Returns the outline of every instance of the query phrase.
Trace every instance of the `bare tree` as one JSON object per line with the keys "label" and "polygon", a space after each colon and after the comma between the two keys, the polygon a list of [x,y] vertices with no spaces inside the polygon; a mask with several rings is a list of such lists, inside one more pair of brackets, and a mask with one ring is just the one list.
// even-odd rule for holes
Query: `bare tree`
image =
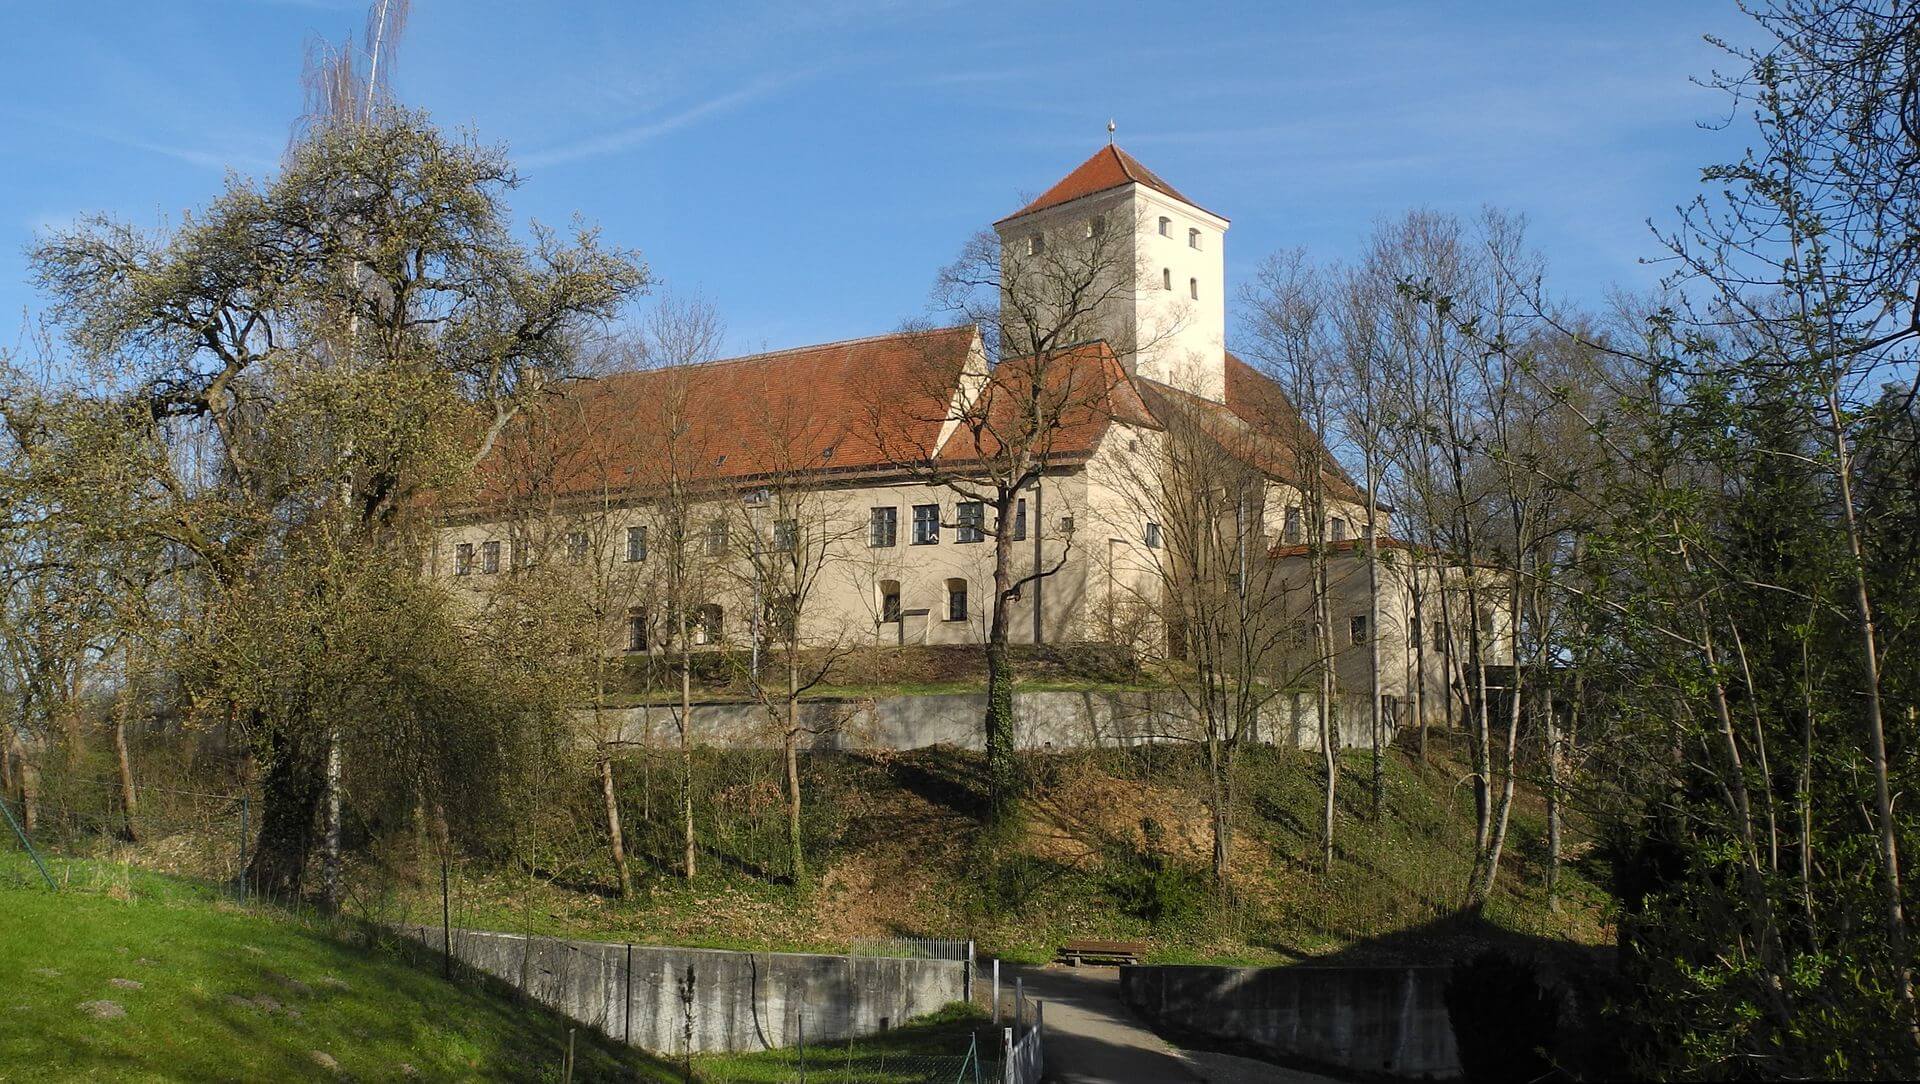
{"label": "bare tree", "polygon": [[915,400],[938,404],[939,444],[905,437],[889,418],[901,408],[897,402],[873,405],[874,429],[882,453],[900,469],[984,509],[980,522],[966,524],[993,541],[993,587],[986,646],[988,705],[984,720],[991,814],[997,820],[1010,809],[1018,793],[1013,710],[1014,674],[1009,655],[1011,604],[1030,589],[1037,597],[1047,579],[1062,570],[1073,550],[1070,509],[1058,509],[1044,522],[1036,510],[1032,530],[1057,548],[1023,569],[1014,542],[1026,528],[1016,513],[1024,500],[1063,459],[1075,441],[1112,416],[1126,358],[1154,344],[1137,341],[1093,345],[1111,334],[1110,311],[1131,298],[1139,267],[1127,242],[1133,223],[1107,223],[1099,215],[1055,224],[1036,233],[1043,239],[1024,246],[1005,245],[993,232],[976,235],[939,277],[933,304],[980,328],[983,357],[959,374],[930,360]]}

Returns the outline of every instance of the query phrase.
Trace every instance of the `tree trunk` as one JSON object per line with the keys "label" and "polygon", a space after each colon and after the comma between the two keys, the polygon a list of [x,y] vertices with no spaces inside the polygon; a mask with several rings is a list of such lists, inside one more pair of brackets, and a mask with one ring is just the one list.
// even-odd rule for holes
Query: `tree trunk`
{"label": "tree trunk", "polygon": [[342,777],[343,773],[342,742],[339,727],[335,725],[329,729],[325,759],[325,832],[324,836],[322,909],[330,914],[338,911],[342,897]]}
{"label": "tree trunk", "polygon": [[620,898],[627,899],[632,895],[631,875],[625,848],[615,777],[611,755],[603,744],[598,757],[599,775],[610,846]]}
{"label": "tree trunk", "polygon": [[1321,872],[1330,871],[1334,860],[1334,841],[1338,763],[1339,732],[1334,716],[1335,682],[1330,613],[1327,592],[1325,560],[1323,555],[1317,562],[1319,567],[1313,571],[1316,650],[1319,654],[1318,709],[1323,778],[1322,837]]}
{"label": "tree trunk", "polygon": [[[1000,824],[1012,811],[1020,794],[1015,739],[1014,683],[1008,648],[1008,598],[1011,588],[1012,533],[1000,528],[994,535],[993,600],[986,647],[988,702],[984,723],[989,795],[989,821]],[[1003,494],[996,512],[996,523],[1003,525],[1012,522],[1007,509],[1012,495]],[[1037,532],[1042,525],[1035,523],[1031,528]]]}
{"label": "tree trunk", "polygon": [[1896,991],[1908,1012],[1907,1028],[1910,1041],[1920,1048],[1920,1020],[1907,948],[1898,847],[1890,787],[1875,619],[1866,572],[1864,549],[1852,495],[1851,458],[1836,387],[1829,386],[1827,400],[1829,427],[1835,452],[1840,504],[1847,538],[1861,666],[1861,690],[1865,704],[1865,726],[1870,762],[1873,770],[1875,818],[1878,826],[1878,852],[1890,953],[1894,962]]}
{"label": "tree trunk", "polygon": [[253,846],[247,876],[252,891],[270,900],[291,901],[298,899],[303,891],[305,871],[316,842],[314,828],[324,797],[323,756],[308,751],[296,740],[283,735],[269,735],[268,761],[262,784],[262,805],[259,831]]}
{"label": "tree trunk", "polygon": [[800,729],[798,717],[799,685],[797,667],[797,644],[790,639],[786,646],[787,664],[787,690],[785,704],[784,759],[787,807],[787,830],[792,884],[801,888],[806,881],[801,817],[802,801],[797,752]]}
{"label": "tree trunk", "polygon": [[127,654],[128,663],[114,717],[113,736],[123,817],[121,837],[128,842],[137,842],[138,798],[131,766],[127,737],[128,724],[134,698],[132,653],[130,649]]}
{"label": "tree trunk", "polygon": [[681,816],[683,831],[683,872],[686,882],[692,882],[697,873],[696,837],[692,793],[692,756],[690,739],[691,721],[691,656],[687,641],[688,634],[685,607],[680,606],[678,620],[678,638],[681,660],[681,685],[679,731],[681,768],[680,779]]}

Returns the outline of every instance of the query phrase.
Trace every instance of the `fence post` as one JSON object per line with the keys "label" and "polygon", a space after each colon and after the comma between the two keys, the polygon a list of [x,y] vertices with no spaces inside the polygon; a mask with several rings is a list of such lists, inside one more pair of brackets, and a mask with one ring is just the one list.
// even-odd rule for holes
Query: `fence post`
{"label": "fence post", "polygon": [[250,834],[250,797],[244,793],[241,797],[241,805],[238,882],[239,886],[239,898],[242,903],[247,902],[248,886],[247,866],[248,862],[247,848]]}
{"label": "fence post", "polygon": [[1038,1076],[1044,1076],[1045,1062],[1044,1001],[1036,998],[1034,1020],[1034,1033],[1031,1040],[1034,1044],[1036,1072]]}
{"label": "fence post", "polygon": [[975,956],[975,943],[970,938],[967,943],[966,968],[963,974],[963,1000],[971,1004],[976,961]]}
{"label": "fence post", "polygon": [[1016,1036],[1018,1036],[1022,1024],[1024,1005],[1023,978],[1017,976],[1014,980],[1014,989],[1012,1022]]}
{"label": "fence post", "polygon": [[622,1042],[631,1046],[632,971],[633,961],[633,945],[627,942],[624,980],[625,994],[623,1006],[624,1016]]}
{"label": "fence post", "polygon": [[1002,1075],[1004,1084],[1018,1084],[1014,1055],[1014,1032],[1012,1028],[1007,1028],[1002,1031],[1003,1041],[1003,1070]]}
{"label": "fence post", "polygon": [[993,963],[992,998],[992,1024],[998,1027],[1000,1020],[1000,960],[996,957]]}

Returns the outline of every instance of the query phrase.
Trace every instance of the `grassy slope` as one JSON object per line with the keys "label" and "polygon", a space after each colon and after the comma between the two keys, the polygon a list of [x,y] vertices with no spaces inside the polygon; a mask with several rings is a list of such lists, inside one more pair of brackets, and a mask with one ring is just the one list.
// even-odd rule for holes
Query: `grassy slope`
{"label": "grassy slope", "polygon": [[[27,879],[33,871],[17,853],[6,853],[0,871],[0,1079],[205,1080],[327,1079],[332,1074],[315,1052],[334,1059],[341,1073],[357,1079],[431,1079],[558,1080],[567,1039],[567,1023],[538,1007],[520,1006],[475,985],[456,986],[395,956],[352,946],[318,927],[278,913],[242,909],[172,879],[87,862],[49,862],[65,890],[53,893]],[[582,1032],[576,1036],[577,1079],[673,1079],[658,1064]],[[81,1004],[111,1000],[125,1011],[120,1018],[96,1018]]]}
{"label": "grassy slope", "polygon": [[[1319,770],[1317,756],[1268,748],[1248,749],[1241,787],[1233,901],[1223,906],[1205,899],[1208,832],[1193,752],[1164,749],[1036,758],[1026,823],[993,864],[977,818],[981,802],[978,757],[948,749],[809,758],[808,802],[822,856],[815,888],[802,894],[766,875],[745,874],[717,843],[701,880],[687,887],[674,878],[672,853],[659,853],[636,901],[622,903],[603,891],[580,891],[580,882],[465,871],[455,891],[456,923],[613,940],[737,947],[838,950],[860,936],[975,937],[984,951],[1019,959],[1044,958],[1065,937],[1119,937],[1146,940],[1160,961],[1274,963],[1317,957],[1416,961],[1451,957],[1475,944],[1506,938],[1591,946],[1607,940],[1607,899],[1578,861],[1563,867],[1561,909],[1549,910],[1542,891],[1544,817],[1537,794],[1520,793],[1498,890],[1481,921],[1464,921],[1455,913],[1471,864],[1473,815],[1465,768],[1439,740],[1427,765],[1397,751],[1390,755],[1384,816],[1371,820],[1366,754],[1349,754],[1344,764],[1335,869],[1318,872]],[[1139,887],[1144,855],[1162,866],[1164,913],[1155,916]],[[424,885],[412,907],[437,913],[438,898]]]}

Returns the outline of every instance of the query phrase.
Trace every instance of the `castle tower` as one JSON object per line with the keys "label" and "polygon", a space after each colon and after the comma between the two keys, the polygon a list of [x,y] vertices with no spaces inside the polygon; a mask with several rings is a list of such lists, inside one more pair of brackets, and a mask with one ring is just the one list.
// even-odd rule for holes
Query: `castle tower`
{"label": "castle tower", "polygon": [[1042,283],[1028,292],[1047,292],[1046,273],[1072,278],[1074,260],[1091,251],[1109,278],[1097,292],[1101,300],[1083,337],[1106,339],[1137,375],[1219,402],[1225,398],[1225,322],[1224,237],[1229,221],[1198,206],[1111,142],[1025,207],[993,224],[1001,243],[1004,309],[1012,275]]}

